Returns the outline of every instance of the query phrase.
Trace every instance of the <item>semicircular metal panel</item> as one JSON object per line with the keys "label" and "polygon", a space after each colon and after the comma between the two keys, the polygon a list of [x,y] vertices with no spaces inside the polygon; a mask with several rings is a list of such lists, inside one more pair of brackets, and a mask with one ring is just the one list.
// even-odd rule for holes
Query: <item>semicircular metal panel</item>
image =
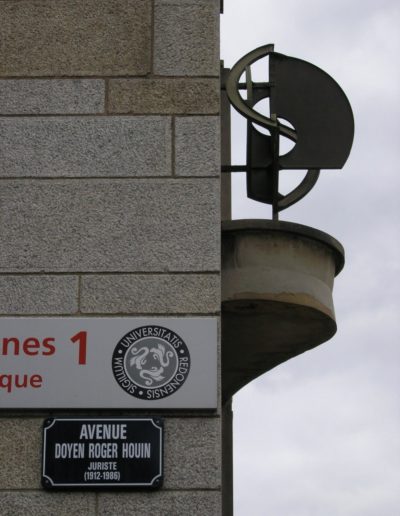
{"label": "semicircular metal panel", "polygon": [[343,167],[349,155],[352,146],[354,131],[354,122],[352,110],[349,101],[341,88],[332,77],[315,65],[299,59],[274,52],[269,54],[270,66],[270,80],[273,84],[270,95],[270,109],[277,117],[286,119],[293,125],[297,133],[297,142],[294,148],[287,154],[279,158],[279,164],[281,169],[339,169]]}

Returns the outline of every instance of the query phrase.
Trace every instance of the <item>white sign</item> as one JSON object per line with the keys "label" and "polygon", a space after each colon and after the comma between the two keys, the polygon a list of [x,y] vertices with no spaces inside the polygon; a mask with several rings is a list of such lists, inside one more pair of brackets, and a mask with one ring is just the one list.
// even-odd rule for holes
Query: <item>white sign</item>
{"label": "white sign", "polygon": [[212,409],[217,407],[217,318],[148,318],[90,317],[86,318],[64,317],[5,317],[0,319],[0,408],[90,408],[119,409],[123,408],[154,409],[163,408]]}

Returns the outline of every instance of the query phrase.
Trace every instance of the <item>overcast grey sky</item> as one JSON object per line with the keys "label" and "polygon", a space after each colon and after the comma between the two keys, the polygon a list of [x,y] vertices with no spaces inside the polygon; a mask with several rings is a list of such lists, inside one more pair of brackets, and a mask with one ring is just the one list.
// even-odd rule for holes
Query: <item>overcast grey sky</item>
{"label": "overcast grey sky", "polygon": [[[341,241],[346,251],[346,267],[335,281],[334,298],[339,332],[327,343],[274,369],[246,387],[234,397],[235,516],[398,516],[400,512],[400,369],[399,276],[400,263],[399,228],[400,98],[399,94],[400,4],[397,0],[225,0],[225,12],[222,16],[221,55],[229,68],[248,51],[267,43],[275,43],[276,51],[306,60],[322,68],[340,84],[352,104],[356,127],[355,140],[350,158],[342,171],[325,171],[311,193],[302,201],[282,213],[281,219],[317,227]],[[244,177],[239,177],[234,184],[234,218],[270,218],[270,208],[246,199]],[[234,117],[233,163],[243,163],[245,127],[238,117]]]}

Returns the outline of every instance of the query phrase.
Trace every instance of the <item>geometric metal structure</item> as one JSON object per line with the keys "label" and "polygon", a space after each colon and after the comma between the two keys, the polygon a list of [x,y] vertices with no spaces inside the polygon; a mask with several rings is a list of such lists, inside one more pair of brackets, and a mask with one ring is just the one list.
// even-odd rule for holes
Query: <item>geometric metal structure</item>
{"label": "geometric metal structure", "polygon": [[[272,206],[273,220],[230,220],[230,175],[226,176],[222,187],[222,197],[221,354],[222,419],[223,441],[223,489],[226,514],[232,514],[233,471],[232,456],[232,396],[251,381],[280,364],[325,342],[334,336],[337,328],[333,299],[334,279],[344,266],[344,250],[340,243],[329,235],[311,227],[278,220],[280,212],[302,199],[315,185],[322,169],[339,169],[343,167],[351,150],[354,134],[354,120],[350,104],[340,86],[324,71],[305,61],[275,52],[272,44],[255,49],[240,59],[231,70],[223,68],[221,72],[221,112],[222,172],[246,172],[247,197]],[[247,119],[247,139],[246,164],[230,165],[230,105]],[[284,196],[279,190],[279,177],[282,170],[305,170],[305,177],[296,188]],[[252,65],[269,62],[263,69],[266,79],[258,83],[252,79]],[[282,150],[281,138],[287,138],[295,144],[289,152]],[[269,113],[260,113],[258,104],[265,99],[269,100]]]}
{"label": "geometric metal structure", "polygon": [[[240,166],[225,165],[221,168],[223,172],[245,171],[247,175],[247,195],[251,199],[272,205],[274,219],[278,219],[278,212],[289,207],[304,197],[316,183],[321,169],[338,169],[343,167],[351,150],[354,132],[354,120],[350,105],[340,86],[327,74],[319,68],[305,61],[275,52],[272,44],[257,48],[240,59],[229,72],[224,86],[230,102],[237,111],[247,118],[247,150],[246,165]],[[286,195],[279,194],[279,171],[289,169],[303,169],[308,170],[303,180],[293,191]],[[269,82],[252,82],[251,65],[257,61],[269,57]],[[287,154],[280,155],[279,141],[281,136],[288,138],[296,144]],[[256,104],[264,98],[269,98],[271,115],[267,117],[255,109]],[[247,91],[247,98],[242,97],[240,90]],[[265,128],[269,134],[265,134],[257,128]],[[239,82],[244,73],[245,81]]]}

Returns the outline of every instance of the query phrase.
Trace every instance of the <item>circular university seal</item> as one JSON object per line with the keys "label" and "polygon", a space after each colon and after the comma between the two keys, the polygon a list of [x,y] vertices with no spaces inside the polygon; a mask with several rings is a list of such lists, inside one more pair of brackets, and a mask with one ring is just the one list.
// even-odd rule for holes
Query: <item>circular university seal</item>
{"label": "circular university seal", "polygon": [[129,394],[140,399],[149,400],[155,400],[164,398],[173,394],[181,387],[186,380],[190,370],[190,357],[188,349],[185,343],[178,334],[165,327],[153,325],[149,325],[136,328],[127,333],[118,343],[113,351],[112,364],[113,374],[120,387]]}

